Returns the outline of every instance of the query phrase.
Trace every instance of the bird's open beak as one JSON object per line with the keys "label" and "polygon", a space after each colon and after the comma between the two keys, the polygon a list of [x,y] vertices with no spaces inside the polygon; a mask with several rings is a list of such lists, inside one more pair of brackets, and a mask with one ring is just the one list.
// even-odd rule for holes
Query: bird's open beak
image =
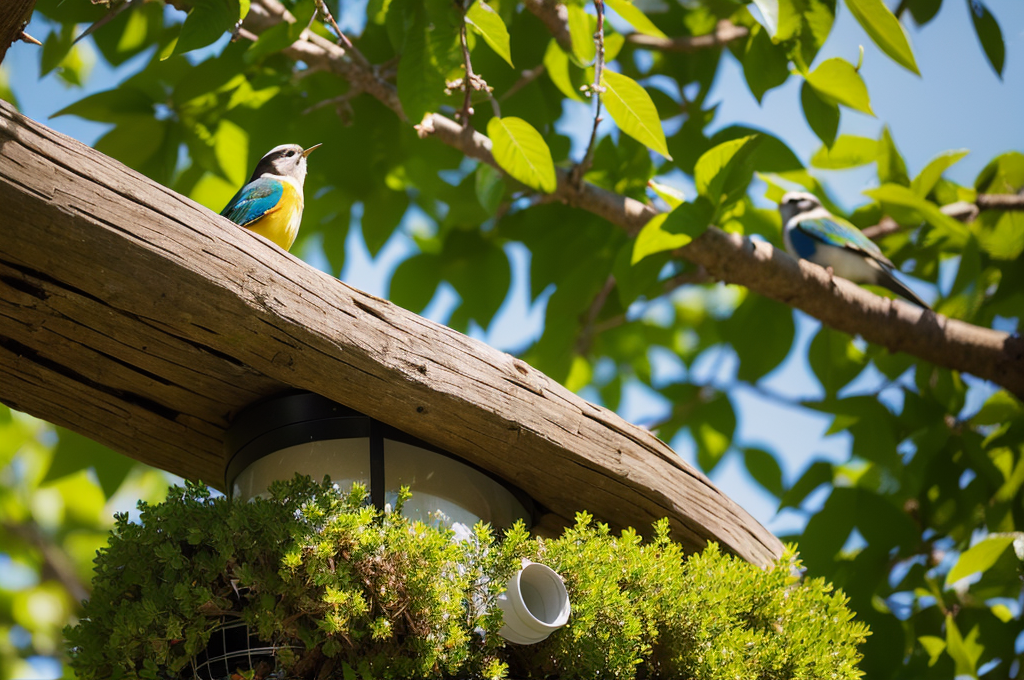
{"label": "bird's open beak", "polygon": [[313,151],[318,148],[322,145],[322,143],[318,143],[306,149],[302,152],[303,157],[308,157],[309,154]]}

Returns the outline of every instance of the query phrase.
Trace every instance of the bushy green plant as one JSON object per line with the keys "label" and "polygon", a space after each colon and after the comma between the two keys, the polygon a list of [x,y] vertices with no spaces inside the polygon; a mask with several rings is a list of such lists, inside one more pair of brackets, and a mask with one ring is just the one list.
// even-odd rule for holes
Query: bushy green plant
{"label": "bushy green plant", "polygon": [[[179,673],[204,646],[221,621],[244,620],[263,641],[283,646],[277,661],[290,677],[387,678],[509,677],[616,678],[650,677],[707,678],[854,678],[866,627],[852,620],[843,596],[820,581],[800,582],[791,554],[767,571],[721,553],[715,546],[688,558],[668,537],[668,522],[656,523],[653,540],[646,543],[631,529],[617,536],[585,514],[558,540],[534,539],[518,524],[499,540],[481,523],[470,538],[457,539],[449,528],[405,520],[399,510],[384,515],[367,506],[365,489],[357,485],[347,493],[328,483],[301,478],[272,486],[269,498],[239,504],[212,497],[203,486],[175,487],[164,504],[142,505],[138,523],[120,515],[108,545],[97,558],[93,593],[80,624],[66,630],[75,674],[82,678],[156,678]],[[541,644],[524,647],[508,644],[497,634],[503,624],[495,600],[524,557],[547,563],[564,575],[574,610],[569,624]]]}

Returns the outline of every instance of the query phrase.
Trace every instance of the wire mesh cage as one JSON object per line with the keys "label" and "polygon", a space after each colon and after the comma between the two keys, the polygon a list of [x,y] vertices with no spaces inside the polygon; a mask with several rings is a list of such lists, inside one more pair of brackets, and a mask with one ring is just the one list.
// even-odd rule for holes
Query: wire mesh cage
{"label": "wire mesh cage", "polygon": [[201,680],[221,680],[232,677],[240,670],[266,669],[258,676],[265,677],[276,668],[276,652],[290,647],[286,645],[272,645],[260,640],[244,621],[221,624],[212,634],[205,650],[194,657],[191,665],[192,677]]}

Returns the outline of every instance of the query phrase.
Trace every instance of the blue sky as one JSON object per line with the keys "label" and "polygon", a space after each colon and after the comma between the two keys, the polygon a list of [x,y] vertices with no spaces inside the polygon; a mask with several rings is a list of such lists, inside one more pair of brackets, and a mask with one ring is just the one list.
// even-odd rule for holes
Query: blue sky
{"label": "blue sky", "polygon": [[[947,0],[935,20],[921,29],[907,29],[923,76],[911,75],[879,51],[841,3],[835,27],[818,60],[835,56],[856,62],[860,45],[865,51],[862,70],[877,118],[843,109],[840,132],[875,137],[887,123],[912,176],[937,154],[950,149],[968,148],[972,153],[947,173],[950,178],[967,185],[993,156],[1012,149],[1024,150],[1024,3],[1020,0],[988,0],[987,4],[1000,22],[1006,43],[1006,67],[1001,81],[989,67],[973,29],[965,0]],[[782,452],[785,477],[791,483],[813,458],[844,461],[850,444],[846,436],[822,437],[830,421],[799,408],[792,408],[744,387],[732,393],[739,417],[736,442]],[[38,79],[39,48],[19,42],[10,50],[4,67],[25,114],[91,145],[108,127],[72,117],[48,118],[51,114],[88,94],[113,87],[149,57],[145,54],[112,71],[99,59],[85,89],[69,88],[52,75]],[[797,77],[767,94],[762,106],[750,95],[737,62],[727,55],[709,101],[721,103],[713,129],[739,123],[768,129],[788,143],[805,162],[820,145],[801,115]],[[544,298],[530,307],[524,283],[529,260],[521,248],[509,248],[514,270],[513,291],[489,332],[474,331],[474,335],[502,349],[522,348],[542,331]],[[391,269],[414,250],[407,231],[416,227],[414,214],[407,221],[405,234],[396,234],[375,260],[369,257],[355,228],[350,234],[343,280],[370,293],[385,295]],[[714,472],[712,479],[770,529],[780,533],[801,527],[806,518],[792,511],[776,517],[774,501],[751,483],[737,455],[730,455]],[[765,381],[765,387],[794,401],[821,395],[803,357],[804,351],[797,351]],[[874,167],[847,171],[815,171],[846,209],[864,200],[860,192],[873,187]],[[619,412],[629,420],[640,423],[656,421],[669,405],[633,385]],[[726,381],[736,365],[729,355],[702,362],[693,372],[706,380]],[[560,125],[582,140],[589,131],[588,110],[579,106]],[[443,321],[458,298],[447,288],[439,293],[425,315]],[[798,347],[804,349],[817,328],[817,322],[798,313]],[[848,389],[869,391],[878,384],[878,375],[867,374]],[[693,460],[692,445],[684,435],[672,443],[684,458]],[[313,265],[324,265],[314,246],[299,254]],[[41,39],[48,31],[36,18],[27,30]],[[986,386],[973,389],[972,406],[990,392]],[[672,373],[672,362],[659,362],[659,370]]]}

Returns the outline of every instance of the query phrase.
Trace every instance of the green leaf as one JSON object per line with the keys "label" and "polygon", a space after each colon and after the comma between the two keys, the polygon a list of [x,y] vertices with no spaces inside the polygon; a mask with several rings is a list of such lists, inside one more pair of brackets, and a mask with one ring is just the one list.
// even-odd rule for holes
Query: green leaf
{"label": "green leaf", "polygon": [[72,47],[75,35],[74,26],[63,26],[58,30],[51,31],[43,42],[40,58],[40,77],[47,75],[61,63],[68,55]]}
{"label": "green leaf", "polygon": [[265,57],[285,49],[296,41],[290,30],[292,25],[286,22],[282,22],[270,28],[259,35],[258,40],[249,47],[244,56],[244,60],[249,64],[257,63]]}
{"label": "green leaf", "polygon": [[832,482],[834,474],[832,464],[826,461],[814,461],[804,472],[799,480],[790,487],[782,497],[779,508],[780,510],[787,507],[799,507],[806,497],[822,485]]}
{"label": "green leaf", "polygon": [[807,75],[807,81],[821,98],[827,102],[844,105],[850,108],[873,116],[867,89],[857,70],[848,62],[840,58],[831,58],[821,63],[814,71]]}
{"label": "green leaf", "polygon": [[929,656],[929,667],[933,666],[937,661],[946,648],[945,640],[936,636],[920,636],[918,640],[922,647]]}
{"label": "green leaf", "polygon": [[151,117],[139,117],[125,120],[99,139],[94,146],[99,151],[118,160],[137,171],[158,152],[165,137],[167,127],[164,122]]}
{"label": "green leaf", "polygon": [[[736,377],[744,382],[755,383],[780,365],[788,355],[792,347],[795,334],[795,325],[791,308],[761,295],[748,294],[731,315],[721,323],[722,338],[732,344],[739,358]],[[765,333],[752,333],[750,329],[766,329]]]}
{"label": "green leaf", "polygon": [[572,51],[580,65],[590,64],[596,58],[596,48],[593,37],[596,30],[596,18],[586,12],[582,6],[569,2],[566,6],[568,14],[568,21]]}
{"label": "green leaf", "polygon": [[822,326],[811,343],[808,355],[809,364],[828,396],[834,396],[837,392],[860,374],[867,364],[866,356],[853,342],[851,335]]}
{"label": "green leaf", "polygon": [[110,498],[115,493],[136,462],[86,437],[65,428],[56,428],[59,436],[51,463],[41,484],[52,482],[84,469],[92,468],[95,472],[106,497]]}
{"label": "green leaf", "polygon": [[957,244],[965,242],[969,234],[967,228],[959,222],[943,213],[936,205],[914,193],[910,188],[895,184],[886,184],[878,188],[862,192],[866,195],[882,203],[918,211],[925,221],[954,239]]}
{"label": "green leaf", "polygon": [[248,177],[249,169],[248,159],[249,135],[242,127],[227,119],[221,119],[214,140],[214,152],[218,163],[226,179],[236,186],[242,186]]}
{"label": "green leaf", "polygon": [[510,37],[506,27],[499,14],[495,11],[482,0],[476,0],[466,13],[466,19],[484,39],[487,44],[512,67],[514,67],[511,56],[510,47]]}
{"label": "green leaf", "polygon": [[945,623],[946,629],[946,652],[953,660],[955,664],[955,677],[977,677],[977,664],[984,651],[984,647],[977,642],[981,629],[976,625],[965,638],[960,632],[952,613],[946,615]]}
{"label": "green leaf", "polygon": [[650,96],[643,87],[627,76],[606,69],[600,82],[605,89],[600,98],[610,114],[621,130],[649,148],[659,153],[667,159],[672,160],[667,148],[665,137],[656,108]]}
{"label": "green leaf", "polygon": [[840,111],[837,104],[823,100],[806,80],[801,87],[801,103],[805,118],[814,133],[827,147],[831,147],[835,142],[840,119]]}
{"label": "green leaf", "polygon": [[778,499],[784,492],[782,470],[775,456],[763,449],[757,448],[743,448],[745,466],[752,477],[766,490]]}
{"label": "green leaf", "polygon": [[910,12],[916,24],[921,27],[930,22],[941,7],[941,3],[934,0],[907,0],[906,5]]}
{"label": "green leaf", "polygon": [[920,73],[906,35],[899,21],[881,0],[846,0],[846,4],[853,15],[878,47],[897,63],[920,77]]}
{"label": "green leaf", "polygon": [[730,188],[738,184],[743,184],[744,191],[746,186],[739,170],[749,160],[759,141],[759,135],[749,135],[722,143],[705,152],[697,161],[694,172],[694,180],[699,195],[707,197],[716,207],[722,202],[723,194],[730,194]]}
{"label": "green leaf", "polygon": [[635,264],[651,255],[683,247],[704,231],[710,223],[714,213],[713,207],[705,197],[699,197],[695,201],[681,204],[669,213],[662,213],[652,218],[641,230],[634,243],[631,264]]}
{"label": "green leaf", "polygon": [[991,395],[976,415],[971,418],[971,424],[976,426],[1000,424],[1019,417],[1024,416],[1024,404],[1010,393],[1004,390],[1000,390]]}
{"label": "green leaf", "polygon": [[123,85],[115,89],[98,92],[82,99],[54,113],[51,117],[74,115],[89,120],[101,122],[116,123],[124,122],[138,116],[152,116],[155,103],[145,92],[130,85]]}
{"label": "green leaf", "polygon": [[911,182],[911,188],[919,197],[926,198],[947,169],[963,158],[970,152],[965,149],[944,152],[930,161],[917,177]]}
{"label": "green leaf", "polygon": [[401,262],[396,268],[390,283],[388,299],[402,307],[416,313],[422,312],[433,298],[440,282],[440,261],[437,255],[425,253],[419,253]]}
{"label": "green leaf", "polygon": [[1005,44],[999,24],[995,18],[981,0],[967,0],[971,16],[976,33],[981,43],[990,64],[1001,80],[1005,57]]}
{"label": "green leaf", "polygon": [[405,38],[397,73],[397,90],[403,108],[410,121],[418,123],[426,113],[437,111],[445,100],[444,91],[447,73],[461,62],[458,23],[461,23],[461,13],[452,5],[448,16],[435,17],[428,15],[426,8],[420,3],[414,3],[414,16]]}
{"label": "green leaf", "polygon": [[488,123],[487,129],[488,135],[492,142],[492,151],[496,161],[504,171],[527,186],[548,193],[554,192],[557,187],[557,179],[553,162],[549,148],[540,133],[524,120],[514,117],[499,118],[494,116]]}
{"label": "green leaf", "polygon": [[861,166],[877,161],[879,154],[879,145],[877,141],[869,138],[851,135],[841,135],[831,147],[823,146],[811,158],[811,166],[823,169],[843,169]]}
{"label": "green leaf", "polygon": [[480,163],[475,172],[475,190],[478,200],[490,216],[494,215],[501,203],[505,190],[505,182],[500,172],[488,164]]}
{"label": "green leaf", "polygon": [[879,181],[883,183],[892,183],[904,186],[911,186],[905,163],[894,143],[887,125],[885,125],[879,140],[877,164]]}
{"label": "green leaf", "polygon": [[542,62],[549,77],[562,94],[571,99],[582,102],[586,100],[574,83],[572,79],[569,56],[560,47],[556,40],[550,39]]}
{"label": "green leaf", "polygon": [[659,29],[642,11],[633,4],[631,0],[605,0],[605,4],[617,13],[621,18],[629,23],[637,32],[648,35],[663,38],[667,38],[666,34]]}
{"label": "green leaf", "polygon": [[673,209],[685,202],[685,196],[682,191],[670,186],[652,180],[647,181],[647,185]]}
{"label": "green leaf", "polygon": [[393,191],[387,188],[382,188],[376,194],[363,202],[364,209],[361,221],[361,229],[364,242],[371,256],[376,256],[394,233],[406,211],[409,203],[408,197],[405,191]]}
{"label": "green leaf", "polygon": [[736,417],[730,398],[725,393],[716,393],[711,399],[701,403],[691,411],[688,425],[691,434],[697,446],[697,458],[700,468],[706,472],[711,472],[721,460],[731,444],[736,424]]}
{"label": "green leaf", "polygon": [[997,156],[985,166],[975,179],[975,189],[980,193],[1015,193],[1024,187],[1024,154],[1018,151],[1012,151]]}
{"label": "green leaf", "polygon": [[766,31],[759,25],[755,25],[752,29],[742,62],[746,81],[751,92],[760,104],[767,91],[784,83],[789,78],[788,59],[784,50],[781,46],[774,44]]}
{"label": "green leaf", "polygon": [[182,27],[173,54],[183,54],[210,45],[219,39],[226,31],[231,30],[238,21],[244,17],[242,5],[238,0],[197,0],[192,3],[192,7]]}
{"label": "green leaf", "polygon": [[1016,260],[1024,250],[1024,212],[1008,210],[1006,211],[986,211],[981,214],[974,224],[976,236],[983,249],[994,259],[1009,261]]}

